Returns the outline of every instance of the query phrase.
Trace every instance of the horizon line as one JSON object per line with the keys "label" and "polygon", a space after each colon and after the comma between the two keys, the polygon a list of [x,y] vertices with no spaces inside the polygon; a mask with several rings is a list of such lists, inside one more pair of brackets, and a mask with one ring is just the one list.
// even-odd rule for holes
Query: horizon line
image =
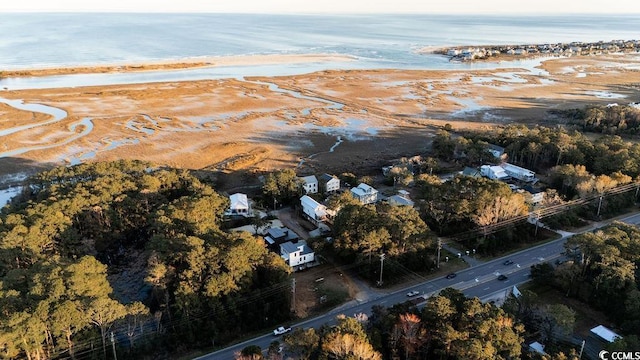
{"label": "horizon line", "polygon": [[97,13],[110,14],[209,14],[232,15],[271,15],[328,16],[351,15],[359,16],[370,15],[432,15],[455,16],[520,16],[524,17],[535,16],[587,16],[592,15],[633,16],[640,16],[640,12],[564,12],[560,13],[556,12],[466,12],[412,12],[408,11],[386,12],[317,12],[298,12],[294,11],[288,12],[255,12],[233,11],[219,12],[221,11],[209,11],[187,10],[182,11],[168,10],[157,10],[146,11],[142,10],[112,9],[69,9],[29,10],[0,10],[0,15],[3,14],[76,14]]}

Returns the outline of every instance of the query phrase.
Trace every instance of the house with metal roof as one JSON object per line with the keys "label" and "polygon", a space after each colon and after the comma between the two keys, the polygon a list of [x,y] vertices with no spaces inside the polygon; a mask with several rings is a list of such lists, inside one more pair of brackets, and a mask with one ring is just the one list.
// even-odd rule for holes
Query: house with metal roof
{"label": "house with metal roof", "polygon": [[246,194],[240,193],[236,193],[229,196],[230,202],[230,207],[225,211],[224,215],[231,216],[235,215],[239,215],[247,217],[253,216],[250,202]]}
{"label": "house with metal roof", "polygon": [[315,261],[315,255],[313,251],[307,244],[305,240],[299,240],[295,242],[286,242],[280,245],[280,254],[287,264],[292,267],[296,267],[310,263]]}
{"label": "house with metal roof", "polygon": [[377,202],[378,198],[378,190],[364,183],[360,183],[357,187],[352,188],[351,191],[352,195],[364,205],[373,203]]}

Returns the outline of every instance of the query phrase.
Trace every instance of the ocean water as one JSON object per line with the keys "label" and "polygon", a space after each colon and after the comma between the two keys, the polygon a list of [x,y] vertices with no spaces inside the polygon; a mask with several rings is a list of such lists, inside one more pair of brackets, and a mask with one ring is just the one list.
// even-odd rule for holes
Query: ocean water
{"label": "ocean water", "polygon": [[[640,38],[640,15],[487,16],[451,15],[298,15],[196,14],[78,13],[2,13],[0,19],[0,70],[8,70],[66,66],[77,66],[169,60],[215,56],[265,54],[298,54],[319,53],[351,55],[356,58],[355,62],[318,63],[287,65],[228,67],[205,71],[157,72],[131,78],[111,75],[101,77],[55,77],[48,79],[49,87],[148,81],[192,80],[205,78],[238,77],[253,75],[286,75],[335,68],[347,69],[352,68],[446,69],[465,67],[484,67],[488,65],[452,63],[442,56],[419,54],[418,49],[435,46],[545,43],[623,39],[628,40]],[[0,86],[13,89],[43,86],[29,85],[27,80],[0,79]]]}

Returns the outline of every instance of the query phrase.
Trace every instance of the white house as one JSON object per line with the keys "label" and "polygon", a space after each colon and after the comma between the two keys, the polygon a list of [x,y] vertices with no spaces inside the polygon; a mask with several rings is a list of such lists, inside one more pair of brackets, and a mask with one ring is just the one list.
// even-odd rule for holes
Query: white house
{"label": "white house", "polygon": [[321,175],[319,181],[321,187],[326,193],[330,193],[338,191],[340,188],[340,181],[336,176],[328,174],[324,173],[326,174]]}
{"label": "white house", "polygon": [[504,163],[500,165],[508,175],[514,178],[527,182],[537,182],[538,179],[535,176],[535,172],[509,163]]}
{"label": "white house", "polygon": [[409,194],[409,192],[405,190],[400,190],[399,189],[398,194],[391,196],[387,198],[387,202],[391,205],[398,206],[413,206],[414,202],[410,199]]}
{"label": "white house", "polygon": [[318,181],[314,174],[306,177],[299,178],[301,179],[303,188],[307,194],[312,193],[317,193],[318,191]]}
{"label": "white house", "polygon": [[322,221],[327,217],[328,213],[326,206],[319,203],[312,198],[304,194],[300,199],[302,207],[303,213],[311,220],[316,223]]}
{"label": "white house", "polygon": [[534,205],[536,205],[544,201],[545,196],[545,192],[541,190],[528,185],[521,188],[528,194],[525,194],[527,201]]}
{"label": "white house", "polygon": [[506,180],[510,177],[509,176],[502,167],[499,166],[483,165],[481,167],[481,175],[490,179],[499,180]]}
{"label": "white house", "polygon": [[230,201],[230,205],[229,209],[225,213],[225,215],[241,215],[247,217],[252,216],[252,212],[250,204],[246,194],[240,193],[236,193],[229,196]]}
{"label": "white house", "polygon": [[488,144],[487,149],[495,158],[502,160],[506,159],[506,155],[504,147],[499,146],[494,144]]}
{"label": "white house", "polygon": [[378,191],[374,188],[364,183],[360,183],[357,187],[352,188],[351,191],[352,195],[357,199],[364,205],[373,203],[377,202],[378,198]]}
{"label": "white house", "polygon": [[300,266],[315,261],[315,255],[313,251],[307,244],[305,240],[299,240],[296,242],[286,242],[280,245],[280,254],[281,256],[289,266],[294,267]]}

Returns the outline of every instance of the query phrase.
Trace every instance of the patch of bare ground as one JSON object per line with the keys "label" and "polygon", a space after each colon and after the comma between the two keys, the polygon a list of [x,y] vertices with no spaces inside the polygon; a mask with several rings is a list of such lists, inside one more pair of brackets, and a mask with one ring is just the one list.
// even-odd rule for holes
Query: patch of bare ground
{"label": "patch of bare ground", "polygon": [[358,287],[349,277],[344,275],[340,270],[329,264],[325,264],[298,272],[293,275],[296,280],[295,315],[300,318],[305,318],[311,315],[318,313],[322,310],[323,302],[322,297],[330,293],[344,293],[347,301],[355,298],[358,291]]}

